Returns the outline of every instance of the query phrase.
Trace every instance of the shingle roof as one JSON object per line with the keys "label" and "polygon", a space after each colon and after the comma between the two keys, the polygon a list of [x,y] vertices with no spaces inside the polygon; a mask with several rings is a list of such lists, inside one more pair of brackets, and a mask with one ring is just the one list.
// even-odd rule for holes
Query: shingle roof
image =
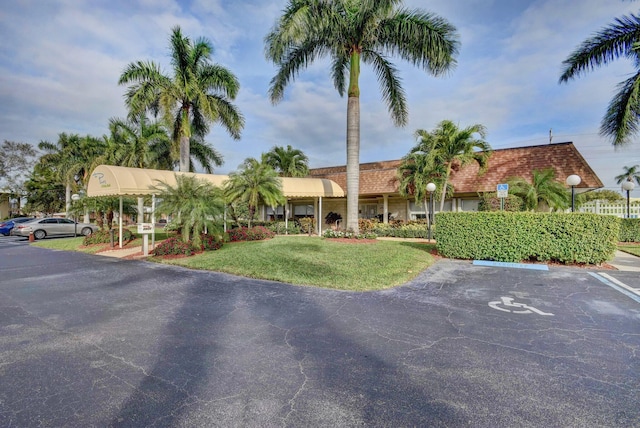
{"label": "shingle roof", "polygon": [[[555,169],[557,180],[563,183],[567,176],[574,174],[580,175],[582,181],[576,188],[587,188],[592,189],[604,187],[602,182],[575,147],[572,142],[561,143],[494,150],[489,159],[487,171],[479,176],[477,163],[470,164],[459,170],[452,172],[451,182],[454,187],[456,195],[473,194],[480,192],[495,191],[497,184],[504,183],[511,177],[522,177],[530,181],[532,177],[532,170],[539,170],[551,167]],[[398,183],[396,177],[396,171],[402,160],[392,160],[360,164],[360,195],[369,195],[389,193],[398,193]],[[310,177],[326,178],[334,181],[346,190],[346,166],[335,167],[317,168],[310,170]]]}

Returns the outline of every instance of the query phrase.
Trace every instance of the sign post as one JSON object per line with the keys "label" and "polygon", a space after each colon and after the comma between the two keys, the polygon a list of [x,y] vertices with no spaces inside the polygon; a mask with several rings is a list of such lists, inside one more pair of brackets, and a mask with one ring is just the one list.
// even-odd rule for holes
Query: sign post
{"label": "sign post", "polygon": [[148,256],[148,249],[149,245],[148,236],[152,233],[154,229],[154,225],[151,223],[139,223],[137,226],[137,230],[138,234],[143,234],[143,254],[145,257]]}
{"label": "sign post", "polygon": [[504,198],[508,198],[508,191],[509,187],[508,184],[504,183],[502,184],[497,184],[497,197],[500,198],[500,208],[502,212],[504,208]]}

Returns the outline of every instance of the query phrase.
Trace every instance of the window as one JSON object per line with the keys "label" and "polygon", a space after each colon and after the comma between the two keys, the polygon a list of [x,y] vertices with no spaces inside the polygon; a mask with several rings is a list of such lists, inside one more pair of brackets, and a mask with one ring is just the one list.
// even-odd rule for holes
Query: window
{"label": "window", "polygon": [[359,206],[359,218],[369,219],[377,217],[377,208],[378,208],[377,204],[363,204]]}

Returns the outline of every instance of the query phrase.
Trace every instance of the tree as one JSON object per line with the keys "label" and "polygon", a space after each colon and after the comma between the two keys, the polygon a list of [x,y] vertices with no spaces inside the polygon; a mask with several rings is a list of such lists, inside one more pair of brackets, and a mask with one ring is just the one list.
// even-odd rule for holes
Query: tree
{"label": "tree", "polygon": [[308,162],[308,158],[300,149],[293,149],[291,145],[287,145],[286,149],[281,146],[274,146],[270,151],[265,154],[265,161],[283,177],[306,177],[309,173]]}
{"label": "tree", "polygon": [[509,193],[513,194],[519,197],[523,200],[526,210],[539,210],[542,208],[541,204],[543,203],[553,210],[565,210],[570,206],[571,198],[570,194],[562,183],[555,180],[556,171],[552,168],[548,168],[543,170],[532,170],[532,182],[520,177],[513,177],[507,180],[509,187]]}
{"label": "tree", "polygon": [[137,168],[158,168],[165,162],[166,150],[171,147],[170,140],[166,128],[160,123],[151,123],[144,114],[134,120],[127,121],[117,118],[112,118],[109,123],[111,138],[114,144],[108,160],[115,165]]}
{"label": "tree", "polygon": [[630,143],[632,138],[638,133],[640,122],[640,47],[637,43],[640,39],[640,17],[632,14],[617,19],[611,24],[584,41],[563,63],[564,69],[560,79],[560,83],[566,82],[598,67],[606,65],[622,56],[631,59],[634,63],[636,71],[632,76],[618,85],[618,91],[610,102],[606,113],[601,123],[600,131],[602,135],[610,137],[614,146],[622,146]]}
{"label": "tree", "polygon": [[235,75],[222,66],[210,63],[213,47],[207,39],[200,38],[193,42],[187,37],[183,36],[179,27],[173,27],[171,38],[171,63],[173,67],[173,76],[163,75],[157,63],[139,61],[128,65],[120,77],[119,84],[131,84],[124,96],[132,118],[138,117],[148,111],[161,114],[165,121],[173,130],[172,139],[179,147],[179,170],[185,172],[190,170],[190,143],[193,136],[203,141],[212,123],[220,123],[234,139],[239,139],[244,123],[243,117],[231,101],[235,99],[240,85]]}
{"label": "tree", "polygon": [[397,70],[387,57],[396,55],[435,76],[441,75],[453,67],[459,44],[455,28],[442,18],[430,13],[403,9],[401,0],[289,0],[287,7],[273,29],[266,37],[266,55],[279,69],[271,81],[269,92],[272,102],[276,103],[282,99],[286,85],[317,58],[327,56],[331,57],[331,75],[335,87],[341,96],[348,95],[346,141],[347,157],[347,229],[358,232],[359,159],[360,135],[360,93],[359,80],[361,63],[372,65],[378,78],[383,98],[396,126],[404,126],[408,119],[408,114],[405,95]]}
{"label": "tree", "polygon": [[160,191],[159,197],[160,201],[156,209],[158,212],[174,216],[172,222],[176,221],[181,231],[183,241],[187,242],[192,239],[193,243],[198,247],[201,243],[201,234],[205,231],[221,234],[217,220],[221,220],[224,210],[224,199],[221,190],[209,182],[200,179],[193,175],[175,175],[176,185],[171,185],[165,182],[161,182],[153,188]]}
{"label": "tree", "polygon": [[615,177],[617,184],[622,184],[623,181],[627,181],[636,182],[636,184],[640,185],[640,165],[635,165],[630,167],[625,166],[623,167],[624,171],[623,174],[619,175]]}
{"label": "tree", "polygon": [[275,170],[265,162],[261,162],[253,158],[248,158],[239,166],[239,170],[229,174],[229,178],[225,184],[224,192],[228,202],[231,203],[237,201],[248,203],[249,217],[249,228],[258,206],[261,202],[268,206],[275,206],[283,204],[287,201],[282,192],[282,184]]}
{"label": "tree", "polygon": [[431,182],[436,183],[436,187],[444,185],[442,164],[434,164],[433,160],[427,153],[414,152],[407,155],[403,158],[397,172],[397,177],[399,181],[399,191],[402,196],[406,197],[413,196],[416,203],[423,202],[428,219],[429,210],[427,201],[430,195],[427,189],[427,185]]}
{"label": "tree", "polygon": [[1,156],[0,157],[0,189],[8,193],[11,198],[15,198],[18,202],[18,210],[20,210],[21,197],[25,196],[25,182],[36,161],[37,152],[33,146],[27,143],[22,143],[4,140],[0,149]]}
{"label": "tree", "polygon": [[41,212],[49,215],[63,210],[65,206],[65,187],[59,179],[57,171],[47,164],[39,162],[35,165],[31,174],[25,184],[25,190],[28,196],[27,202],[25,206],[25,211],[30,213]]}
{"label": "tree", "polygon": [[598,200],[602,201],[606,201],[612,203],[624,201],[624,197],[615,191],[609,190],[604,189],[604,190],[591,191],[583,193],[576,195],[576,205],[579,206],[587,202]]}
{"label": "tree", "polygon": [[[461,129],[450,120],[442,120],[433,131],[429,132],[420,128],[414,133],[419,143],[412,149],[413,153],[420,152],[424,153],[431,158],[430,162],[441,165],[443,169],[440,203],[440,211],[443,211],[450,177],[454,168],[460,168],[472,162],[476,162],[480,168],[480,174],[486,170],[491,151],[490,144],[483,140],[486,135],[486,128],[478,123]],[[475,138],[476,133],[481,138]]]}
{"label": "tree", "polygon": [[44,152],[38,162],[48,166],[55,174],[56,179],[65,187],[65,210],[68,216],[69,209],[71,202],[71,192],[83,188],[88,182],[88,177],[95,165],[96,160],[103,155],[106,147],[105,141],[91,136],[80,137],[76,134],[61,133],[56,144],[46,141],[41,141],[37,147]]}

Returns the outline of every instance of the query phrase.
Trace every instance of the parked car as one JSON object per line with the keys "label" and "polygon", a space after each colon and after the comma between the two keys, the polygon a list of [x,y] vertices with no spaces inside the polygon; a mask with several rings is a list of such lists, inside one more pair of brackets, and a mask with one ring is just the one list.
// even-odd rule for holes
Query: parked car
{"label": "parked car", "polygon": [[70,219],[62,218],[47,217],[36,219],[23,223],[17,225],[12,231],[12,235],[27,237],[32,233],[35,239],[42,239],[48,236],[73,236],[77,233],[86,236],[98,230],[98,226],[87,223],[77,223]]}
{"label": "parked car", "polygon": [[15,226],[17,224],[26,222],[34,219],[34,217],[18,217],[16,218],[12,218],[2,222],[0,222],[0,234],[5,236],[9,236],[11,231]]}

